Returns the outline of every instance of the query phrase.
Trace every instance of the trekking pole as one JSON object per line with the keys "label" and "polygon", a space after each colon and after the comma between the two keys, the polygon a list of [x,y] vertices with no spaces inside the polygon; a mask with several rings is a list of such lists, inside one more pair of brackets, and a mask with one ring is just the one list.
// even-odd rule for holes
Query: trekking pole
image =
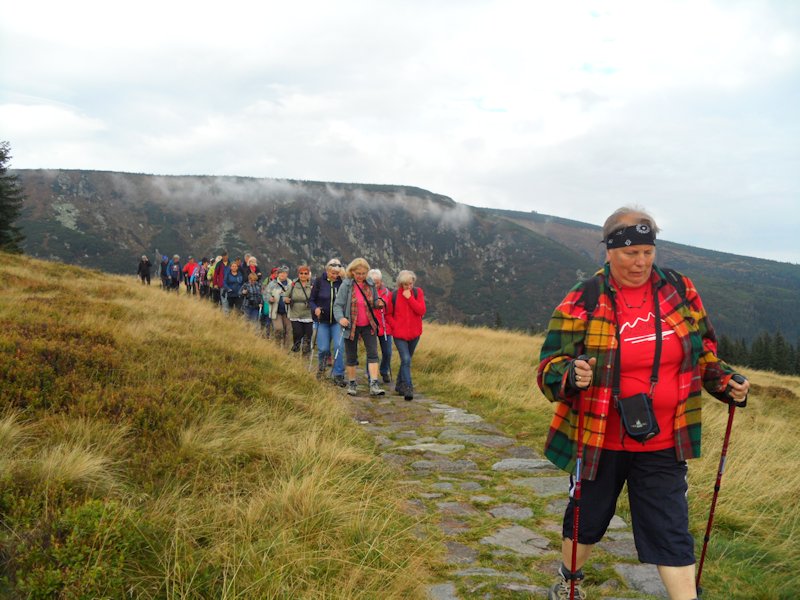
{"label": "trekking pole", "polygon": [[[700,585],[703,567],[715,513],[715,509],[721,484],[721,480],[725,468],[728,448],[732,427],[736,407],[746,407],[747,397],[741,401],[735,401],[730,396],[730,387],[726,392],[728,395],[728,419],[722,447],[721,454],[706,530],[696,578],[696,586],[698,598],[702,593],[702,589]],[[737,383],[743,384],[746,380],[741,374],[735,374],[730,378]]]}
{"label": "trekking pole", "polygon": [[336,349],[334,356],[334,361],[337,359],[343,342],[344,331],[344,327],[340,327],[340,334]]}
{"label": "trekking pole", "polygon": [[314,321],[312,328],[312,333],[309,358],[309,370],[313,370],[314,347],[316,342],[318,326],[318,322]]}
{"label": "trekking pole", "polygon": [[[583,436],[584,406],[580,390],[577,397],[578,405],[578,418],[577,435],[575,488],[573,494],[573,529],[570,574],[570,592],[569,599],[574,600],[575,596],[575,575],[577,564],[577,551],[579,532],[580,504],[581,500],[581,480],[582,476]],[[589,355],[581,354],[575,360],[589,361]]]}

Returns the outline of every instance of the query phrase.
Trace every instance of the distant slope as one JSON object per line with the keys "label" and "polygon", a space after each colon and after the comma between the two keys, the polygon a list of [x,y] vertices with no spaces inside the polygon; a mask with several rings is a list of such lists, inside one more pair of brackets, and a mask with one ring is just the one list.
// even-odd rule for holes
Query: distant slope
{"label": "distant slope", "polygon": [[[403,186],[333,183],[230,177],[185,177],[68,170],[20,170],[16,172],[28,197],[21,220],[28,254],[98,268],[115,273],[134,273],[139,254],[160,252],[214,256],[223,246],[235,255],[251,250],[264,266],[309,262],[316,273],[332,255],[347,261],[361,255],[392,280],[402,268],[414,269],[427,293],[430,318],[473,325],[494,325],[536,331],[544,330],[553,307],[576,281],[594,271],[604,261],[598,226],[535,213],[473,208],[419,188]],[[719,330],[731,337],[752,339],[758,332],[780,330],[789,341],[800,337],[800,266],[709,251],[662,241],[659,245],[659,264],[682,270],[696,281]]]}

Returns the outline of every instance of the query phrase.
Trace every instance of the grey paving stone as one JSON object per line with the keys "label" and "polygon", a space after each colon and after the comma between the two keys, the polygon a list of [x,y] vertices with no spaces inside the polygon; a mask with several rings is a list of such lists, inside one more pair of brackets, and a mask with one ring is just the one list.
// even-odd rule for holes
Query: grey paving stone
{"label": "grey paving stone", "polygon": [[414,439],[418,437],[417,432],[413,430],[409,430],[411,431],[401,431],[394,436],[398,439]]}
{"label": "grey paving stone", "polygon": [[423,460],[417,461],[411,464],[411,468],[416,471],[454,473],[476,471],[478,470],[476,463],[470,460],[462,459],[454,461],[446,460]]}
{"label": "grey paving stone", "polygon": [[475,504],[487,504],[492,502],[496,499],[494,497],[486,495],[475,495],[470,497],[470,501]]}
{"label": "grey paving stone", "polygon": [[455,584],[451,582],[444,582],[446,583],[435,584],[428,587],[428,600],[460,600],[460,596],[457,594],[457,590]]}
{"label": "grey paving stone", "polygon": [[456,430],[446,429],[439,434],[439,439],[445,441],[456,441],[491,448],[499,448],[511,446],[515,443],[514,439],[508,437],[497,435],[489,435],[471,434]]}
{"label": "grey paving stone", "polygon": [[597,544],[598,547],[619,558],[637,558],[638,556],[634,541],[632,540],[603,540]]}
{"label": "grey paving stone", "polygon": [[553,477],[534,477],[511,480],[510,483],[516,485],[528,488],[536,492],[537,495],[543,497],[559,495],[567,496],[569,487],[569,476],[555,476]]}
{"label": "grey paving stone", "polygon": [[520,472],[535,473],[543,471],[551,471],[555,469],[550,461],[542,459],[516,458],[506,458],[492,465],[492,470],[500,472]]}
{"label": "grey paving stone", "polygon": [[517,583],[500,583],[497,587],[502,590],[517,592],[524,592],[532,595],[535,597],[546,597],[549,591],[548,588],[533,585]]}
{"label": "grey paving stone", "polygon": [[612,540],[617,541],[628,540],[633,540],[634,538],[632,531],[617,531],[608,531],[605,536]]}
{"label": "grey paving stone", "polygon": [[447,423],[453,423],[462,424],[475,423],[483,421],[482,417],[478,415],[459,411],[457,412],[447,412],[444,416],[444,421]]}
{"label": "grey paving stone", "polygon": [[620,517],[618,515],[614,515],[609,524],[607,528],[613,530],[624,529],[628,527],[627,523]]}
{"label": "grey paving stone", "polygon": [[438,482],[431,485],[431,488],[440,491],[450,491],[454,490],[454,484],[449,482]]}
{"label": "grey paving stone", "polygon": [[479,511],[469,504],[461,502],[438,502],[437,505],[438,509],[445,515],[450,516],[474,516],[480,514]]}
{"label": "grey paving stone", "polygon": [[439,523],[439,527],[443,534],[451,536],[462,534],[469,530],[469,525],[465,522],[457,519],[445,518]]}
{"label": "grey paving stone", "polygon": [[418,496],[423,499],[434,499],[443,497],[443,493],[419,493]]}
{"label": "grey paving stone", "polygon": [[509,457],[522,458],[542,458],[540,454],[530,447],[514,445],[507,448],[503,451],[503,454]]}
{"label": "grey paving stone", "polygon": [[476,549],[461,543],[453,541],[446,541],[445,544],[447,551],[446,562],[450,564],[462,565],[473,564],[478,560],[479,553]]}
{"label": "grey paving stone", "polygon": [[493,508],[488,511],[491,516],[495,518],[503,518],[515,521],[519,521],[533,517],[533,512],[531,508],[521,506],[514,504],[504,504]]}
{"label": "grey paving stone", "polygon": [[629,587],[643,593],[652,595],[661,598],[667,598],[668,596],[659,575],[655,565],[643,564],[620,564],[614,565],[615,571],[619,574]]}
{"label": "grey paving stone", "polygon": [[390,463],[398,466],[402,466],[409,462],[410,458],[407,456],[388,452],[384,452],[380,456],[385,460]]}
{"label": "grey paving stone", "polygon": [[396,451],[411,452],[432,452],[438,454],[451,454],[463,450],[466,446],[459,444],[420,443],[406,446],[402,446],[395,448]]}
{"label": "grey paving stone", "polygon": [[527,577],[521,573],[515,572],[503,572],[492,568],[480,567],[476,567],[458,571],[454,573],[455,576],[462,577],[501,577],[521,581],[527,581]]}
{"label": "grey paving stone", "polygon": [[510,527],[504,528],[499,530],[492,535],[481,539],[481,543],[494,545],[509,549],[520,555],[527,556],[539,556],[545,553],[549,545],[549,540],[525,527],[515,525]]}
{"label": "grey paving stone", "polygon": [[460,489],[464,491],[477,491],[483,489],[482,485],[476,482],[470,481],[466,481],[459,484]]}

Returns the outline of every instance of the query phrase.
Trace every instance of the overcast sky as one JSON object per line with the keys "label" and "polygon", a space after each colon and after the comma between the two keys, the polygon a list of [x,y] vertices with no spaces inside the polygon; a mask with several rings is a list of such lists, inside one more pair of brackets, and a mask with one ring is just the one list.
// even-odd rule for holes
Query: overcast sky
{"label": "overcast sky", "polygon": [[413,185],[446,195],[461,203],[544,213],[600,224],[619,205],[637,203],[654,213],[666,240],[800,264],[800,1],[536,1],[430,0],[160,1],[0,0],[0,139],[11,142],[13,168],[73,168],[168,174],[208,174]]}

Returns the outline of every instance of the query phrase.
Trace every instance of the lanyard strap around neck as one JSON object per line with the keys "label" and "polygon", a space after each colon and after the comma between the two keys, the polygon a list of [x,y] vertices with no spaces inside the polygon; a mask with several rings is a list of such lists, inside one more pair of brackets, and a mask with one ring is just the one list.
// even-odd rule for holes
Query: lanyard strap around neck
{"label": "lanyard strap around neck", "polygon": [[[649,392],[650,397],[652,398],[658,379],[662,346],[662,330],[660,306],[657,291],[657,287],[654,283],[653,288],[653,292],[655,327],[655,350],[652,370],[650,380],[651,384]],[[617,347],[613,373],[612,391],[612,395],[615,400],[619,398],[620,394],[621,344],[619,324],[618,322],[615,333]],[[614,302],[616,309],[616,302]]]}

